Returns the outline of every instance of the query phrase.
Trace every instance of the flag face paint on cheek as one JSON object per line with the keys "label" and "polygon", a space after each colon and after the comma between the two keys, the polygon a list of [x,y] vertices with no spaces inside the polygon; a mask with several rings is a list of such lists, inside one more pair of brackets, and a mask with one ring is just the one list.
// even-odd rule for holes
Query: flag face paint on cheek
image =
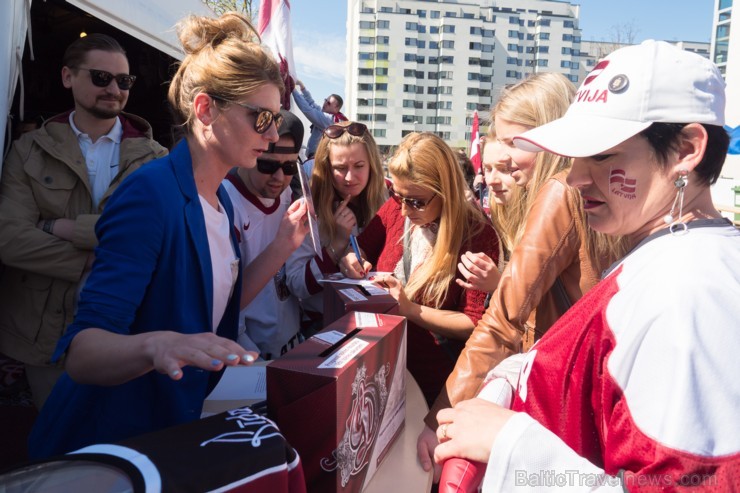
{"label": "flag face paint on cheek", "polygon": [[610,169],[609,184],[610,192],[615,195],[629,200],[633,200],[636,198],[637,184],[637,180],[633,178],[629,178],[624,170],[620,169]]}

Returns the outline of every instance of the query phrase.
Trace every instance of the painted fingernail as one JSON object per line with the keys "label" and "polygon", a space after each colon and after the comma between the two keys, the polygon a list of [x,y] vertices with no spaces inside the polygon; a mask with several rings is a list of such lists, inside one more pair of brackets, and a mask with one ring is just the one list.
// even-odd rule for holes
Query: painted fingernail
{"label": "painted fingernail", "polygon": [[237,359],[239,357],[235,354],[229,354],[226,359],[230,361],[233,361]]}
{"label": "painted fingernail", "polygon": [[222,363],[221,361],[217,359],[213,359],[211,362],[212,366],[217,366],[221,364]]}
{"label": "painted fingernail", "polygon": [[244,354],[246,355],[243,355],[242,359],[247,362],[250,363],[254,362],[255,359],[253,355],[249,354]]}
{"label": "painted fingernail", "polygon": [[179,370],[175,370],[170,373],[171,377],[175,377],[179,376],[180,372]]}

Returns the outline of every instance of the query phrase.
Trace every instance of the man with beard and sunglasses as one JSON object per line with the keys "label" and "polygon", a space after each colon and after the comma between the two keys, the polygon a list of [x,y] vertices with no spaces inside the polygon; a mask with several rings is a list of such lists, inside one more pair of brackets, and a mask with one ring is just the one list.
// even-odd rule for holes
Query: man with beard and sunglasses
{"label": "man with beard and sunglasses", "polygon": [[[243,263],[247,266],[275,241],[282,219],[294,198],[290,185],[291,179],[297,175],[299,163],[298,156],[304,137],[303,123],[294,114],[281,109],[282,122],[278,129],[279,141],[271,144],[258,160],[255,168],[234,168],[223,182],[234,207],[235,216],[234,220]],[[272,279],[240,313],[238,342],[246,349],[257,351],[262,359],[269,360],[279,357],[301,342],[299,301],[290,291],[286,283],[286,273],[284,264]]]}
{"label": "man with beard and sunglasses", "polygon": [[72,321],[78,293],[94,258],[93,250],[97,243],[94,228],[101,212],[111,194],[124,179],[145,163],[167,154],[167,150],[153,140],[151,126],[142,118],[122,112],[136,78],[129,73],[129,64],[124,50],[116,40],[104,34],[91,34],[73,42],[65,51],[61,75],[63,85],[72,91],[74,109],[47,120],[39,129],[24,134],[12,147],[5,162],[0,187],[0,252],[4,268],[0,273],[0,352],[25,363],[27,376],[36,406],[40,408],[63,369],[61,363],[51,364],[51,356],[66,326]]}

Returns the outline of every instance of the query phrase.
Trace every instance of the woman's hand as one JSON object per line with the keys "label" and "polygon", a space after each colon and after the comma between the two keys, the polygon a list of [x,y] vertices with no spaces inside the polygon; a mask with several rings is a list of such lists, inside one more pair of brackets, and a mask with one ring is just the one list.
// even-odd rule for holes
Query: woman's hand
{"label": "woman's hand", "polygon": [[346,248],[349,238],[357,224],[356,216],[348,206],[348,204],[351,198],[351,195],[347,195],[347,197],[342,201],[339,204],[333,215],[336,226],[336,243],[333,241],[334,246],[343,246]]}
{"label": "woman's hand", "polygon": [[146,354],[150,357],[155,370],[168,375],[174,380],[182,378],[182,368],[186,366],[192,366],[211,371],[219,371],[225,366],[251,365],[259,355],[254,352],[247,351],[234,341],[216,335],[210,332],[194,334],[185,334],[169,331],[153,332],[145,348]]}
{"label": "woman's hand", "polygon": [[372,264],[363,259],[358,259],[354,252],[350,251],[343,257],[339,261],[338,265],[342,274],[349,278],[356,279],[362,279],[366,274],[372,270]]}
{"label": "woman's hand", "polygon": [[497,266],[489,256],[482,252],[474,253],[468,251],[460,257],[461,262],[458,263],[458,269],[466,280],[457,279],[455,280],[458,285],[466,289],[475,289],[487,292],[493,292],[496,288],[500,280],[501,274]]}
{"label": "woman's hand", "polygon": [[441,473],[441,465],[434,463],[434,451],[439,442],[435,431],[425,425],[417,440],[417,455],[420,463],[424,471],[429,471],[434,467],[434,483],[438,483]]}
{"label": "woman's hand", "polygon": [[457,457],[484,463],[488,462],[493,444],[500,431],[515,413],[496,404],[478,398],[474,398],[457,404],[454,408],[442,409],[437,415],[437,420],[440,425],[436,433],[439,443],[434,452],[434,459],[439,464],[450,458]]}
{"label": "woman's hand", "polygon": [[295,251],[302,243],[310,228],[308,221],[308,208],[305,200],[299,199],[292,203],[282,218],[278,231],[272,244],[287,246],[290,248],[290,252]]}
{"label": "woman's hand", "polygon": [[388,290],[389,294],[395,298],[399,305],[399,314],[403,316],[408,316],[409,310],[414,304],[406,295],[402,285],[401,281],[392,275],[380,275],[374,280],[381,286]]}

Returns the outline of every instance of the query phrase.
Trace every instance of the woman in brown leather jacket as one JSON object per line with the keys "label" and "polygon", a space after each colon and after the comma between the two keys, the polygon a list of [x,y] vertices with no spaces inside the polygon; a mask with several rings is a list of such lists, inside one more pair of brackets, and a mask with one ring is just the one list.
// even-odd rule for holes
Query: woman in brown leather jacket
{"label": "woman in brown leather jacket", "polygon": [[[562,116],[569,106],[576,88],[561,74],[542,72],[504,90],[491,112],[496,141],[499,145],[498,168],[505,167],[523,191],[516,204],[507,204],[507,215],[512,214],[516,220],[510,222],[513,248],[509,260],[497,284],[487,287],[493,291],[489,307],[475,328],[440,394],[425,419],[427,426],[419,437],[418,450],[420,461],[426,470],[432,467],[432,454],[438,438],[431,431],[437,428],[436,415],[439,410],[475,396],[487,372],[506,357],[527,349],[576,301],[598,281],[602,270],[612,263],[620,254],[619,242],[609,241],[587,229],[580,194],[564,182],[572,160],[545,152],[533,153],[520,150],[513,146],[513,137]],[[484,289],[485,272],[495,267],[479,256],[469,252],[461,257],[461,270],[469,286]]]}

